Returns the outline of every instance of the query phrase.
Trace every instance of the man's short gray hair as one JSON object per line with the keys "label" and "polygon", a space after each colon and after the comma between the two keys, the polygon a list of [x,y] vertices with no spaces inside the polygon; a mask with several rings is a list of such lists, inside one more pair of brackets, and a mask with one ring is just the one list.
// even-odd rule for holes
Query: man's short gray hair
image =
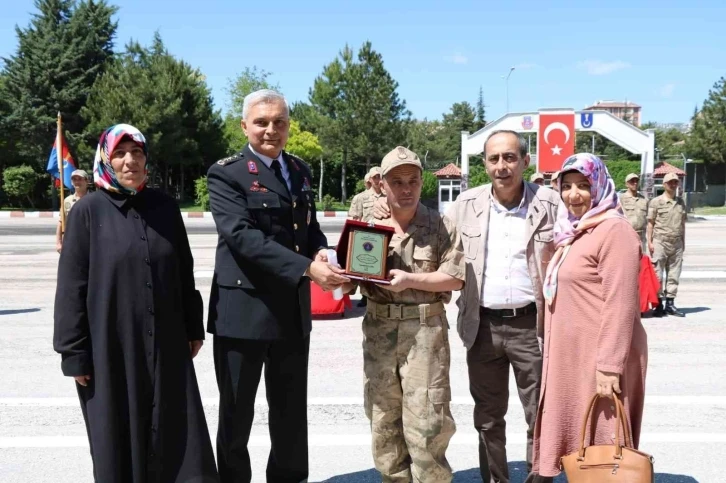
{"label": "man's short gray hair", "polygon": [[250,108],[255,105],[261,103],[265,103],[282,102],[285,107],[287,114],[289,118],[289,106],[284,96],[278,92],[270,89],[261,89],[249,94],[244,98],[242,115],[243,119],[247,119]]}
{"label": "man's short gray hair", "polygon": [[518,151],[519,151],[520,158],[526,157],[528,153],[528,148],[527,141],[522,134],[512,130],[496,130],[489,135],[484,144],[484,151],[483,156],[486,160],[486,145],[491,138],[496,135],[501,134],[509,134],[514,135],[517,139],[519,147]]}

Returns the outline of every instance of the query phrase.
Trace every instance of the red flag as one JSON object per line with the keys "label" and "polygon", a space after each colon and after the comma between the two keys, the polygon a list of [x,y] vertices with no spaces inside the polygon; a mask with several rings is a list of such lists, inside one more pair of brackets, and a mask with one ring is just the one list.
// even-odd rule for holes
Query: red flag
{"label": "red flag", "polygon": [[565,159],[574,154],[575,138],[575,117],[574,112],[560,112],[556,113],[540,113],[539,118],[539,128],[537,150],[537,170],[540,172],[552,172],[560,170]]}

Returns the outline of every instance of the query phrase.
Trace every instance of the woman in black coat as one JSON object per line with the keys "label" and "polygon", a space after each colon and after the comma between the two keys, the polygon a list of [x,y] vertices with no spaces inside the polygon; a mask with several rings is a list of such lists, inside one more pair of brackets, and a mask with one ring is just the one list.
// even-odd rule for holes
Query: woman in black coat
{"label": "woman in black coat", "polygon": [[202,298],[195,287],[192,256],[184,224],[178,207],[172,198],[146,187],[147,145],[144,137],[134,126],[119,124],[102,133],[94,164],[94,182],[100,189],[78,201],[69,217],[59,264],[55,309],[54,349],[62,355],[63,375],[74,377],[88,434],[96,481],[106,483],[206,483],[219,481],[192,360],[201,348],[204,338]]}

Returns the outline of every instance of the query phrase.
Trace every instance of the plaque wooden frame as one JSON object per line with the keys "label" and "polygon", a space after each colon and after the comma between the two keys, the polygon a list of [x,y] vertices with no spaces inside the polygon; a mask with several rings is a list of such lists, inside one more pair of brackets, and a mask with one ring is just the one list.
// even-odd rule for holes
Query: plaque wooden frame
{"label": "plaque wooden frame", "polygon": [[[344,261],[342,267],[345,271],[345,275],[351,279],[382,284],[390,284],[390,280],[387,279],[387,259],[388,247],[395,230],[391,227],[347,219],[345,223],[336,250],[339,262]],[[352,270],[350,257],[354,254],[351,246],[353,239],[352,233],[357,231],[362,232],[368,232],[383,235],[385,242],[384,253],[385,255],[382,260],[382,274],[378,275],[373,275]]]}

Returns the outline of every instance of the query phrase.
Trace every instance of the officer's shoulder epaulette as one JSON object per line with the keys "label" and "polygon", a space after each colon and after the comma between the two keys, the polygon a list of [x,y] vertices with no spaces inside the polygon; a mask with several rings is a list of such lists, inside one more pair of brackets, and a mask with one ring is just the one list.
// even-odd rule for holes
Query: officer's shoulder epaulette
{"label": "officer's shoulder epaulette", "polygon": [[232,156],[219,160],[216,164],[223,166],[226,166],[235,162],[243,159],[244,158],[244,154],[243,153],[239,153]]}

